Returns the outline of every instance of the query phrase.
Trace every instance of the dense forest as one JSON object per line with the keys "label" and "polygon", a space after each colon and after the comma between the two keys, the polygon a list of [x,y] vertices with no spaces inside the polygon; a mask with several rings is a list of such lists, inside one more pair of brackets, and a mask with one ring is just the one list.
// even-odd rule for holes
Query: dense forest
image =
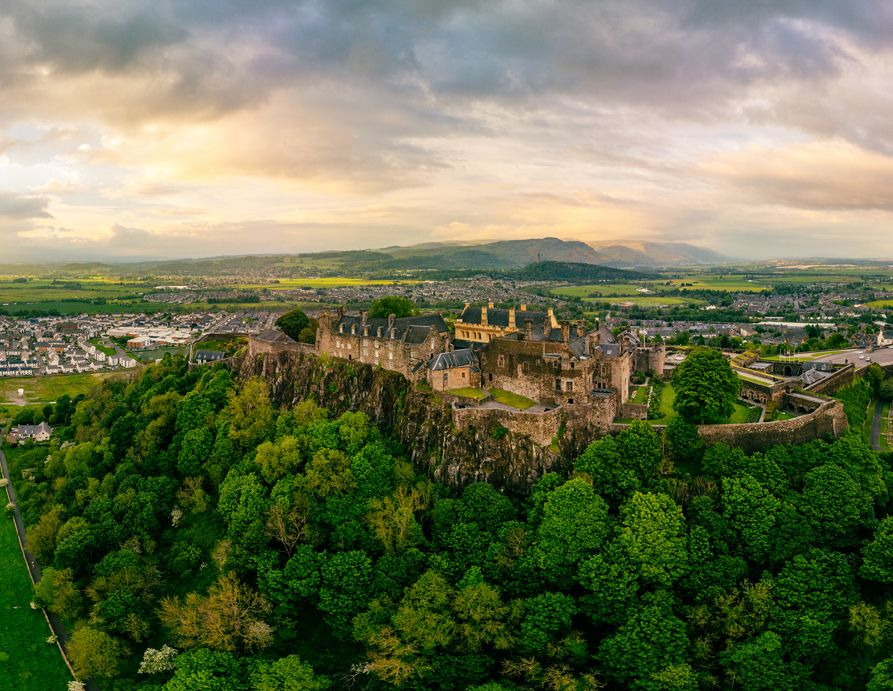
{"label": "dense forest", "polygon": [[79,674],[95,678],[103,689],[221,690],[406,689],[805,689],[893,688],[893,527],[890,467],[854,433],[838,441],[774,448],[749,456],[725,446],[703,447],[694,428],[677,420],[660,436],[644,422],[592,444],[563,475],[549,473],[523,498],[508,497],[488,484],[472,484],[457,492],[417,474],[396,444],[359,412],[333,418],[311,400],[281,411],[272,404],[262,380],[236,381],[224,367],[188,369],[182,359],[167,357],[131,382],[112,381],[54,416],[60,434],[51,444],[11,456],[21,502],[32,550],[46,567],[36,598],[72,625],[70,655]]}

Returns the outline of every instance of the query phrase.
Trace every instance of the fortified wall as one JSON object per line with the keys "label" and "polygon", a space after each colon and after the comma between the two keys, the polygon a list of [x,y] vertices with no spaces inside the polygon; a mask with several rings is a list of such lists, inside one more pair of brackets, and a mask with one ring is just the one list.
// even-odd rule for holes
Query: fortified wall
{"label": "fortified wall", "polygon": [[[546,472],[568,470],[571,462],[588,444],[607,433],[623,430],[627,425],[612,423],[617,414],[616,396],[593,397],[590,403],[563,406],[539,414],[498,408],[453,406],[453,398],[412,383],[402,374],[363,363],[316,354],[314,346],[289,342],[277,343],[250,338],[248,352],[237,366],[240,377],[263,377],[268,383],[274,403],[290,406],[309,398],[337,415],[349,411],[363,412],[402,443],[414,465],[439,481],[456,487],[482,480],[522,495]],[[788,395],[802,397],[801,409],[812,411],[794,419],[765,423],[699,426],[700,435],[709,443],[723,442],[752,452],[775,444],[799,443],[842,434],[848,425],[840,402],[797,394]]]}

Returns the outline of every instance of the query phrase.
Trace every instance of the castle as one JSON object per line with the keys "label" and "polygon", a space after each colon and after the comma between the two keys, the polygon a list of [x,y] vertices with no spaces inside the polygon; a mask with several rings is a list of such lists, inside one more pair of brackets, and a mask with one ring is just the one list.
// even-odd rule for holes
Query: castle
{"label": "castle", "polygon": [[644,345],[635,333],[627,331],[616,336],[603,326],[588,331],[583,322],[559,322],[551,309],[545,312],[527,311],[525,304],[518,309],[496,309],[491,302],[487,307],[466,306],[456,321],[453,335],[439,313],[402,318],[371,318],[365,311],[353,316],[342,309],[320,314],[316,343],[318,352],[399,372],[412,381],[426,381],[434,390],[444,392],[467,387],[504,390],[526,397],[545,407],[591,404],[598,399],[612,398],[615,410],[628,401],[631,373],[649,371],[660,376],[664,368],[664,346]]}

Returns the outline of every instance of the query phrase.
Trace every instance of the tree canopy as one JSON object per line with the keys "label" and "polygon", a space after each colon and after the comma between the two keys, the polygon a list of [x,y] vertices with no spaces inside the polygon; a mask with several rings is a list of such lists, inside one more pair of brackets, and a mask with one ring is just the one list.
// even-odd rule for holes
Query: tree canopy
{"label": "tree canopy", "polygon": [[728,419],[733,411],[739,388],[739,381],[726,358],[721,352],[711,348],[697,347],[675,369],[672,380],[675,396],[672,407],[686,421],[697,424],[721,422]]}
{"label": "tree canopy", "polygon": [[644,422],[588,445],[565,472],[548,472],[534,479],[527,496],[512,496],[483,481],[458,488],[432,480],[405,459],[401,445],[363,413],[327,410],[311,400],[280,407],[262,379],[237,379],[220,365],[190,369],[182,358],[166,357],[129,382],[108,381],[91,396],[46,412],[54,419],[67,419],[49,444],[7,451],[33,552],[44,570],[34,601],[73,623],[69,654],[78,676],[94,676],[104,688],[154,691],[322,689],[520,691],[524,689],[771,689],[888,688],[893,678],[893,507],[890,460],[867,447],[858,431],[836,440],[770,448],[751,454],[721,444],[705,448],[690,423],[677,423],[661,433]]}
{"label": "tree canopy", "polygon": [[370,309],[369,316],[375,318],[386,318],[393,314],[398,318],[407,317],[412,315],[415,308],[414,304],[406,298],[398,296],[388,296],[377,299],[373,302]]}

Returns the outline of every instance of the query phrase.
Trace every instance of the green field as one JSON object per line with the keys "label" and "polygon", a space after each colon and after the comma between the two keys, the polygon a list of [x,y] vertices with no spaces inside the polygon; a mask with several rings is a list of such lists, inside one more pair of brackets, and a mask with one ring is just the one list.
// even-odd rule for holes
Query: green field
{"label": "green field", "polygon": [[289,290],[303,288],[319,288],[390,285],[407,285],[420,283],[420,280],[386,279],[369,279],[346,277],[323,277],[319,278],[286,278],[278,279],[274,282],[253,284],[236,284],[234,288],[257,290],[265,289],[270,290]]}
{"label": "green field", "polygon": [[893,299],[885,299],[883,300],[877,300],[866,303],[867,306],[874,308],[880,309],[884,309],[893,308]]}
{"label": "green field", "polygon": [[494,400],[499,403],[522,410],[529,408],[535,404],[534,401],[525,397],[502,389],[494,388],[489,391]]}
{"label": "green field", "polygon": [[53,280],[32,278],[23,284],[3,277],[0,281],[0,304],[9,303],[20,303],[43,302],[70,299],[92,300],[100,298],[110,300],[140,296],[148,290],[146,284],[119,282],[105,279],[81,278],[54,282]]}
{"label": "green field", "polygon": [[[51,631],[41,611],[31,609],[29,604],[33,597],[33,590],[18,543],[12,519],[4,515],[0,519],[0,688],[22,691],[63,691],[71,677],[55,644],[46,643]],[[5,506],[6,495],[3,489],[3,501]]]}
{"label": "green field", "polygon": [[588,297],[593,294],[597,294],[601,296],[627,296],[642,295],[639,291],[644,285],[605,283],[607,284],[600,284],[576,285],[560,286],[555,288],[550,291],[553,295],[568,297],[579,297],[583,298]]}
{"label": "green field", "polygon": [[679,290],[703,290],[733,292],[762,292],[770,289],[769,285],[757,279],[749,279],[740,275],[731,275],[729,276],[688,276],[655,283],[649,286],[656,290],[666,289]]}
{"label": "green field", "polygon": [[623,297],[601,298],[584,298],[584,302],[595,303],[601,303],[608,302],[614,305],[620,305],[627,304],[645,307],[656,307],[689,304],[704,304],[705,301],[701,299],[675,296],[621,296]]}
{"label": "green field", "polygon": [[56,401],[60,396],[67,393],[71,398],[81,393],[86,394],[90,392],[95,384],[104,379],[117,376],[127,376],[123,373],[78,373],[42,377],[8,378],[0,379],[0,402],[17,402],[17,388],[25,389],[25,403],[44,403]]}

